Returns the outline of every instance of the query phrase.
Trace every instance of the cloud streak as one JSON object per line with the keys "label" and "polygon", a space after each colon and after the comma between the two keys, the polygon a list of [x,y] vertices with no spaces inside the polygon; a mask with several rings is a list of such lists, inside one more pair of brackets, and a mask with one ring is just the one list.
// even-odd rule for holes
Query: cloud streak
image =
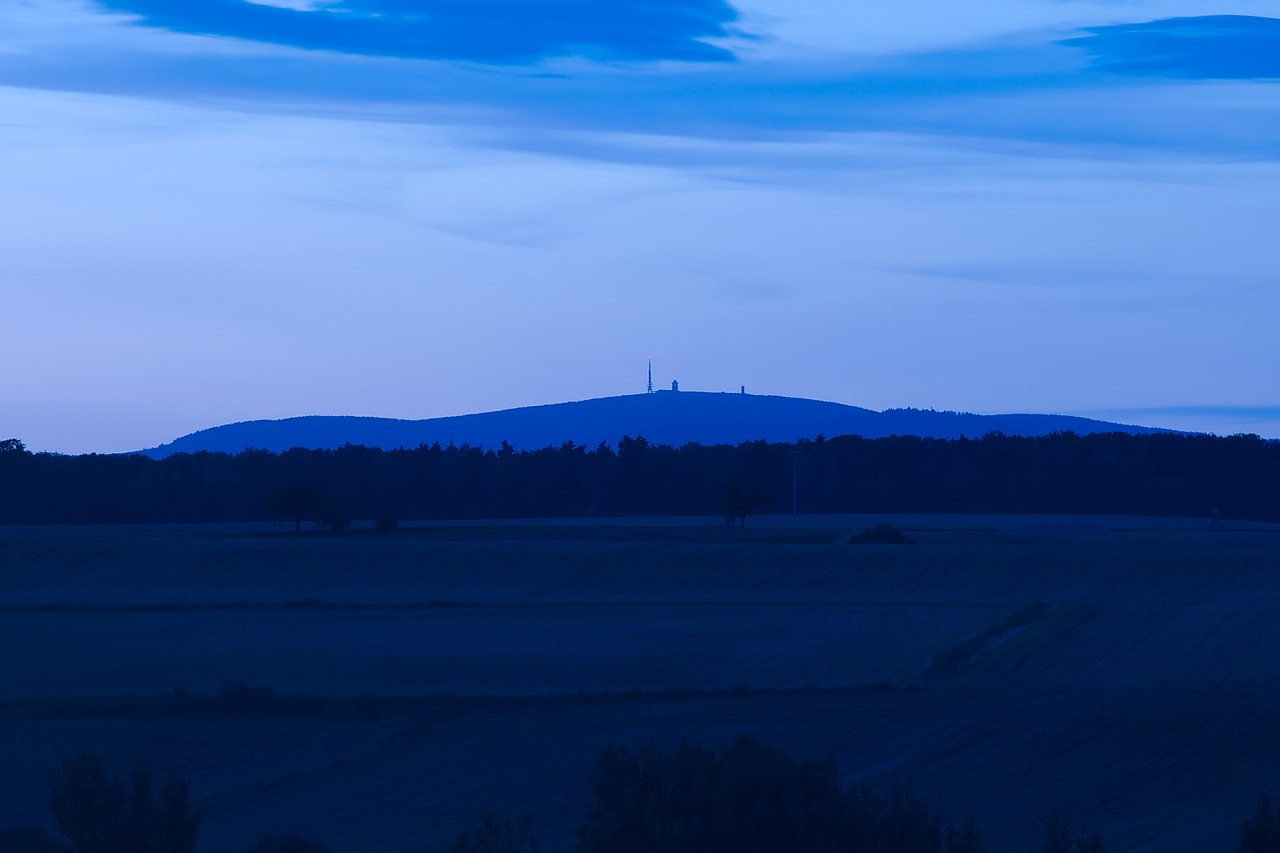
{"label": "cloud streak", "polygon": [[731,53],[704,40],[727,35],[738,15],[722,0],[557,0],[341,0],[311,5],[266,5],[236,0],[101,0],[106,9],[138,15],[144,24],[180,32],[210,35],[349,54],[424,59],[464,60],[500,64],[527,64],[551,57],[582,56],[594,59],[716,61],[732,60]]}
{"label": "cloud streak", "polygon": [[[704,168],[725,155],[739,175],[755,161],[757,177],[772,181],[788,170],[800,180],[827,156],[814,141],[832,133],[893,134],[950,139],[955,146],[1003,149],[1019,155],[1122,158],[1140,150],[1209,157],[1271,159],[1280,156],[1280,116],[1272,106],[1274,83],[1237,76],[1229,88],[1201,89],[1211,69],[1240,53],[1233,34],[1272,39],[1274,20],[1259,18],[1197,18],[1100,28],[1066,41],[1054,32],[1033,33],[962,48],[896,56],[663,63],[607,62],[558,55],[573,50],[638,57],[679,56],[675,42],[709,47],[698,34],[728,28],[736,14],[719,0],[621,7],[620,16],[649,15],[662,22],[664,37],[640,28],[614,40],[626,26],[597,27],[603,13],[583,12],[570,22],[572,3],[433,4],[452,15],[442,31],[462,33],[450,49],[466,54],[470,39],[505,62],[534,64],[487,65],[441,59],[402,58],[389,48],[439,24],[414,17],[415,3],[377,0],[385,16],[371,18],[374,0],[352,0],[307,11],[223,0],[175,4],[153,0],[110,0],[112,7],[146,14],[142,19],[98,13],[78,43],[0,55],[0,84],[209,102],[246,110],[472,127],[475,142],[597,159]],[[311,22],[338,50],[300,50],[290,44],[313,43],[293,21]],[[1172,31],[1183,52],[1162,52],[1159,67],[1141,58]],[[760,158],[750,145],[785,140],[801,146]],[[235,33],[244,30],[244,39],[193,37],[192,32]],[[544,8],[552,11],[537,27],[525,19]],[[736,150],[707,148],[704,140],[731,142]],[[522,41],[505,43],[495,29]]]}
{"label": "cloud streak", "polygon": [[1099,69],[1121,74],[1187,79],[1280,80],[1280,19],[1263,17],[1218,15],[1167,19],[1088,29],[1089,35],[1067,40],[1062,43],[1086,49]]}

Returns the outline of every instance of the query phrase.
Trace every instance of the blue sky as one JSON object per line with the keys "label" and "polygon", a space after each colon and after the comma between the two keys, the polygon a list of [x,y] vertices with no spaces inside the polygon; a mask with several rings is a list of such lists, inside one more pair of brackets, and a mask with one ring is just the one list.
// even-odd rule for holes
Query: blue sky
{"label": "blue sky", "polygon": [[1080,413],[1164,426],[1280,436],[1280,404],[1271,367],[1280,361],[1280,266],[1274,246],[1280,199],[1280,1],[905,0],[891,5],[809,0],[727,3],[722,0],[334,0],[13,0],[0,6],[0,187],[3,191],[1,355],[9,365],[0,428],[36,448],[69,452],[137,450],[219,422],[320,413],[426,417],[641,391],[647,355],[661,384],[814,397],[865,406]]}

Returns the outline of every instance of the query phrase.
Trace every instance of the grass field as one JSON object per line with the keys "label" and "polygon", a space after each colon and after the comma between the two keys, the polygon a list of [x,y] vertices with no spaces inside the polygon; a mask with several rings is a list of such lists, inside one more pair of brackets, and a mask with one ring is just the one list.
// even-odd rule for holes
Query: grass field
{"label": "grass field", "polygon": [[[834,758],[848,777],[881,783],[909,777],[953,819],[972,813],[996,851],[1025,851],[1038,824],[1053,811],[1100,828],[1115,850],[1228,851],[1260,792],[1280,793],[1280,528],[1159,518],[887,517],[764,519],[754,528],[727,531],[708,519],[413,526],[385,539],[361,532],[339,538],[266,528],[7,528],[0,534],[0,826],[47,822],[47,772],[79,748],[95,750],[122,766],[141,760],[188,775],[203,814],[201,851],[242,851],[261,832],[293,829],[326,841],[335,852],[444,850],[457,830],[491,809],[532,815],[545,848],[565,850],[585,802],[587,769],[603,744],[694,739],[715,745],[743,730],[802,755]],[[909,528],[917,545],[849,545],[849,531],[883,520]],[[236,682],[274,688],[274,697],[248,691],[216,699],[219,689]]]}

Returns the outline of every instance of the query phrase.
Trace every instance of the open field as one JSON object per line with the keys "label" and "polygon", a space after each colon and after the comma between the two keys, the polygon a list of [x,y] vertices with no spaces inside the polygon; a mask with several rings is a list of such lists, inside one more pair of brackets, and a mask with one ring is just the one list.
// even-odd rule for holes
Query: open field
{"label": "open field", "polygon": [[[755,529],[723,530],[706,519],[658,523],[423,525],[389,537],[293,535],[280,528],[0,528],[0,826],[47,822],[47,770],[78,748],[96,750],[122,765],[141,759],[186,773],[204,811],[202,851],[240,851],[265,830],[297,829],[343,851],[443,850],[457,830],[490,809],[530,813],[550,849],[564,849],[585,801],[587,768],[603,744],[696,739],[713,744],[744,730],[803,755],[832,756],[847,775],[879,783],[909,776],[954,819],[972,812],[995,850],[1024,851],[1037,823],[1053,811],[1095,825],[1118,850],[1232,850],[1240,821],[1263,790],[1280,793],[1280,527],[1181,520],[924,516],[873,518],[767,519]],[[909,527],[920,543],[908,546],[850,545],[847,531],[881,520]],[[220,687],[236,681],[275,688],[275,701],[213,700]]]}

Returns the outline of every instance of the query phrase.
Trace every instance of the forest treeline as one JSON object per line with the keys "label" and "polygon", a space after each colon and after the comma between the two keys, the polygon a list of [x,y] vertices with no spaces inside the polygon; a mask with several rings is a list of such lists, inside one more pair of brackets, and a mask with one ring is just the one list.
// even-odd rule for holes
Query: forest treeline
{"label": "forest treeline", "polygon": [[790,443],[746,442],[736,446],[655,445],[638,436],[591,448],[570,444],[533,451],[436,445],[390,451],[351,444],[337,449],[180,454],[157,460],[139,455],[64,455],[28,452],[18,440],[0,441],[0,523],[134,523],[258,521],[268,519],[272,496],[289,489],[309,489],[339,503],[357,518],[432,519],[720,514],[728,482],[748,483],[770,498],[758,511],[790,512],[793,480],[800,513],[887,513],[904,512],[1125,514],[1207,517],[1216,510],[1225,518],[1280,520],[1280,443],[1251,436],[1090,434],[1058,433],[1040,437],[1018,437],[995,433],[976,439],[822,437]]}

